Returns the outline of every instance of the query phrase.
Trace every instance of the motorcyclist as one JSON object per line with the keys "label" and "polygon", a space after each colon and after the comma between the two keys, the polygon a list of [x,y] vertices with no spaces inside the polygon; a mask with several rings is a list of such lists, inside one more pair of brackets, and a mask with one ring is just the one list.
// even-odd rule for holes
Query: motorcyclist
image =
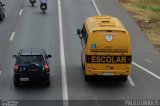
{"label": "motorcyclist", "polygon": [[42,5],[46,5],[45,6],[47,10],[47,0],[39,0],[40,2],[40,6],[42,9]]}
{"label": "motorcyclist", "polygon": [[36,2],[36,0],[29,0],[32,5],[32,8]]}

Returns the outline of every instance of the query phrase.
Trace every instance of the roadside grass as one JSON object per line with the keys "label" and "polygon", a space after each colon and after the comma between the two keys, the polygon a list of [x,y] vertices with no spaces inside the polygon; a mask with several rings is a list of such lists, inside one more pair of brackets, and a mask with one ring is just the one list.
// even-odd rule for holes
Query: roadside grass
{"label": "roadside grass", "polygon": [[136,6],[142,9],[145,9],[155,11],[160,11],[160,6],[149,5],[142,3],[140,3]]}
{"label": "roadside grass", "polygon": [[160,0],[119,0],[122,6],[135,18],[138,24],[141,28],[142,30],[145,34],[148,39],[154,44],[157,49],[157,46],[160,51]]}

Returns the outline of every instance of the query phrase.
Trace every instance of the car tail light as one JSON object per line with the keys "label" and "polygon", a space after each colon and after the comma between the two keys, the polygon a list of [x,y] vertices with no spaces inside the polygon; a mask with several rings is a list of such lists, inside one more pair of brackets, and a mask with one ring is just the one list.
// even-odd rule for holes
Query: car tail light
{"label": "car tail light", "polygon": [[49,67],[48,64],[45,64],[44,66],[44,70],[47,71],[49,71]]}
{"label": "car tail light", "polygon": [[17,64],[15,64],[14,68],[15,72],[18,72],[19,70],[19,65]]}

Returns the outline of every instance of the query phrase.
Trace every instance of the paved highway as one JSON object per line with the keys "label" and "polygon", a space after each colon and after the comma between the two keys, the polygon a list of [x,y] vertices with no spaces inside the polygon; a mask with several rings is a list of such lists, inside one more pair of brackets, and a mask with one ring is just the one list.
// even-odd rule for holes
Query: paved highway
{"label": "paved highway", "polygon": [[[58,8],[57,1],[49,1],[47,14],[43,15],[39,8],[39,2],[35,7],[31,7],[30,3],[26,0],[22,2],[17,2],[19,1],[15,0],[16,3],[8,1],[6,1],[6,9],[11,7],[9,6],[12,5],[15,9],[7,10],[11,13],[15,14],[16,18],[15,20],[11,20],[14,16],[8,15],[7,11],[6,12],[6,19],[2,22],[0,26],[4,29],[3,23],[5,24],[12,25],[12,29],[6,29],[10,31],[8,32],[7,31],[3,33],[7,33],[11,34],[9,35],[5,34],[8,36],[6,40],[7,43],[4,43],[3,46],[4,49],[2,57],[1,65],[0,86],[0,98],[3,100],[62,100],[62,96],[61,71],[59,43],[59,37],[58,16]],[[13,68],[15,60],[16,59],[12,59],[12,55],[17,53],[20,48],[44,48],[47,52],[48,53],[52,54],[52,59],[50,60],[51,76],[51,86],[49,87],[39,87],[35,86],[33,87],[29,87],[15,88],[13,84]],[[23,8],[23,13],[19,14],[20,10],[21,12]],[[13,23],[8,23],[7,21],[11,21]],[[2,35],[0,36],[4,36],[6,35]]]}
{"label": "paved highway", "polygon": [[[56,100],[57,105],[62,106],[77,106],[82,105],[86,106],[90,105],[95,106],[106,106],[107,104],[112,105],[112,103],[100,100],[117,100],[140,99],[160,99],[160,76],[159,66],[160,60],[160,54],[151,44],[145,37],[143,33],[132,18],[128,14],[119,4],[118,0],[48,0],[48,9],[46,14],[42,14],[39,8],[39,4],[38,0],[35,7],[31,7],[28,0],[5,0],[6,7],[6,17],[4,21],[0,23],[0,70],[0,100]],[[101,81],[91,82],[86,82],[85,83],[80,61],[80,51],[81,49],[80,44],[80,40],[76,34],[76,29],[82,27],[83,20],[90,16],[99,15],[107,15],[117,16],[124,24],[125,27],[127,28],[131,35],[132,44],[133,50],[133,58],[132,73],[129,79],[126,83],[116,82]],[[12,59],[12,55],[17,53],[20,48],[44,48],[48,53],[52,54],[52,58],[50,59],[51,73],[51,87],[32,86],[28,86],[17,88],[14,87],[13,82],[13,68],[15,60]],[[23,101],[20,106],[38,106],[43,106],[47,104],[47,106],[53,106],[55,103],[55,101]],[[116,101],[114,106],[120,106],[120,102]],[[125,104],[122,101],[122,106]]]}

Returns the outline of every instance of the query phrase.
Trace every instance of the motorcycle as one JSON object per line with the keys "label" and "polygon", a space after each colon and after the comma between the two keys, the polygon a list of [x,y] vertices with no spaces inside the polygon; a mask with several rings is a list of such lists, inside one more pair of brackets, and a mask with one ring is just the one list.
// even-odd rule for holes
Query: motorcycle
{"label": "motorcycle", "polygon": [[42,3],[41,2],[40,7],[43,12],[44,14],[47,9],[47,3]]}
{"label": "motorcycle", "polygon": [[36,2],[36,0],[30,0],[30,2],[32,6],[33,7]]}

